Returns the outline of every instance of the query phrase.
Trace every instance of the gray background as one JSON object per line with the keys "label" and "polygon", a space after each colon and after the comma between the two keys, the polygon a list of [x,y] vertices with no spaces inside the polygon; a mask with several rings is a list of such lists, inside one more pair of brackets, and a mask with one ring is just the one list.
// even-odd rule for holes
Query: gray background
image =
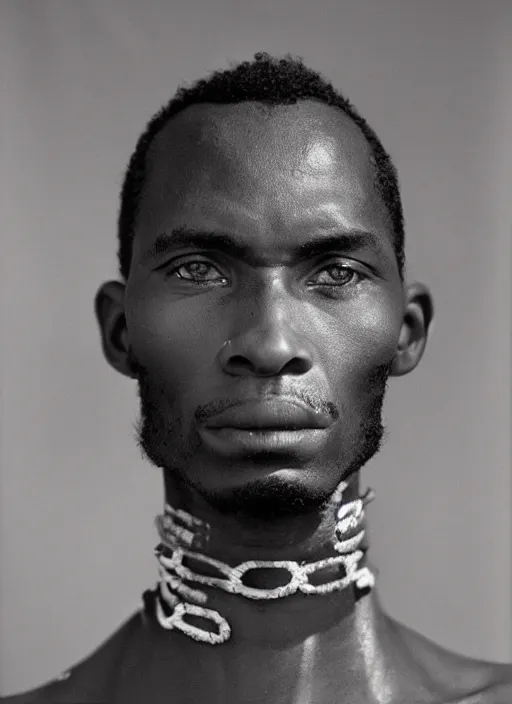
{"label": "gray background", "polygon": [[348,95],[378,133],[399,167],[407,226],[409,275],[431,285],[438,306],[434,333],[420,368],[410,376],[392,381],[384,412],[391,439],[361,475],[378,493],[369,511],[374,561],[380,569],[379,586],[385,606],[395,616],[443,644],[470,655],[499,660],[512,660],[510,377],[511,325],[510,275],[511,247],[512,3],[495,1],[364,2],[283,0],[158,2],[21,0],[1,3],[0,47],[2,143],[1,379],[0,674],[2,694],[35,685],[86,655],[139,606],[141,591],[155,583],[153,516],[162,508],[161,475],[141,458],[131,433],[138,412],[135,383],[115,374],[103,359],[93,313],[93,295],[102,280],[116,276],[115,224],[122,173],[137,138],[149,118],[180,84],[259,51],[298,53]]}

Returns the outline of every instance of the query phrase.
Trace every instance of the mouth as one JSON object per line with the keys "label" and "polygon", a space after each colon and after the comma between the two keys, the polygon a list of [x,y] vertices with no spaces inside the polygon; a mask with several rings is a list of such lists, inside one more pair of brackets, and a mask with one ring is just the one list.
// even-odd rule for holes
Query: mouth
{"label": "mouth", "polygon": [[283,454],[307,457],[314,456],[319,450],[325,439],[326,431],[321,429],[304,428],[295,430],[270,428],[204,428],[200,433],[204,443],[216,454],[232,459],[264,453]]}
{"label": "mouth", "polygon": [[254,432],[281,431],[294,431],[318,429],[326,429],[332,422],[330,417],[322,412],[316,411],[292,401],[280,399],[270,399],[263,401],[241,402],[232,406],[208,421],[205,426],[209,429],[233,429]]}
{"label": "mouth", "polygon": [[328,434],[327,429],[332,423],[331,417],[294,402],[275,399],[263,401],[243,402],[232,406],[224,412],[209,420],[199,431],[204,443],[216,454],[232,459],[264,453],[283,454],[308,459],[315,455],[324,443]]}

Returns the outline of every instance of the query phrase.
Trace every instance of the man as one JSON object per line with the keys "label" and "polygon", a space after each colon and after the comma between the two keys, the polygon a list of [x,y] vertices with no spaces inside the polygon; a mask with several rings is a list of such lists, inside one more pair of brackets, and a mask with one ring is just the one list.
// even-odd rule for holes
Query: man
{"label": "man", "polygon": [[511,704],[512,667],[464,658],[442,648],[390,618],[380,607],[367,554],[364,507],[372,493],[360,496],[359,471],[378,452],[383,435],[381,410],[388,378],[413,372],[423,355],[433,314],[432,296],[423,284],[404,282],[404,221],[395,169],[377,137],[349,102],[299,60],[257,54],[254,59],[181,90],[150,122],[131,159],[122,190],[119,223],[120,282],[106,282],[97,293],[95,305],[106,359],[119,373],[137,380],[142,411],[137,438],[148,460],[164,470],[165,511],[157,520],[159,580],[155,590],[144,593],[144,607],[92,654],[59,679],[29,693],[5,699],[10,702],[88,702],[328,704],[412,703]]}

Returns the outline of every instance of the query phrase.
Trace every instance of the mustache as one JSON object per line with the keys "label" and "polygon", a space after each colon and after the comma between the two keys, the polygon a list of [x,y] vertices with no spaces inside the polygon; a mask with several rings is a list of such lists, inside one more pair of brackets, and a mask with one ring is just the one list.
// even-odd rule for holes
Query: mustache
{"label": "mustache", "polygon": [[199,405],[194,414],[195,420],[199,423],[205,423],[212,417],[224,412],[230,408],[242,405],[248,401],[266,399],[274,397],[286,399],[288,401],[296,401],[301,405],[309,407],[315,412],[319,412],[330,416],[334,421],[338,419],[340,414],[338,407],[332,401],[326,401],[315,398],[304,390],[294,390],[287,392],[282,391],[268,392],[264,394],[258,394],[248,398],[236,400],[216,400],[200,406]]}
{"label": "mustache", "polygon": [[[264,395],[264,399],[273,396],[286,398],[286,400],[293,400],[297,401],[301,404],[310,408],[315,412],[324,414],[329,416],[335,421],[339,419],[340,415],[340,411],[337,405],[331,401],[327,401],[316,397],[303,390],[291,390],[287,392],[282,389],[268,392]],[[200,406],[195,411],[195,420],[199,423],[203,423],[207,421],[212,417],[221,413],[228,409],[245,403],[248,399],[241,400],[216,400]],[[368,389],[379,388],[386,385],[388,380],[393,361],[389,361],[377,366],[372,370],[367,379]],[[256,396],[250,400],[262,398],[262,396]]]}

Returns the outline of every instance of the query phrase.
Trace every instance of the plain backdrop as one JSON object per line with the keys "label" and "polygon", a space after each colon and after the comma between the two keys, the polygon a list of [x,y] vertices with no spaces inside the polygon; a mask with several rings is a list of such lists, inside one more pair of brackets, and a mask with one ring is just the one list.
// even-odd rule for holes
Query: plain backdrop
{"label": "plain backdrop", "polygon": [[109,0],[5,0],[0,4],[1,140],[1,336],[0,692],[4,694],[37,685],[88,654],[140,606],[140,593],[155,583],[153,518],[162,509],[162,475],[141,457],[132,435],[138,409],[135,383],[116,374],[102,358],[92,299],[101,281],[116,277],[116,215],[124,167],[147,120],[183,84],[261,51],[298,54],[344,92],[374,127],[399,168],[406,221],[409,277],[429,283],[436,300],[435,328],[422,364],[412,375],[391,381],[384,414],[390,437],[382,451],[362,472],[362,488],[370,484],[378,494],[369,510],[373,560],[379,569],[379,592],[389,613],[442,644],[471,656],[507,661],[512,660],[512,578],[510,405],[512,166],[512,3],[487,0],[372,1],[314,0],[188,0],[184,2]]}

